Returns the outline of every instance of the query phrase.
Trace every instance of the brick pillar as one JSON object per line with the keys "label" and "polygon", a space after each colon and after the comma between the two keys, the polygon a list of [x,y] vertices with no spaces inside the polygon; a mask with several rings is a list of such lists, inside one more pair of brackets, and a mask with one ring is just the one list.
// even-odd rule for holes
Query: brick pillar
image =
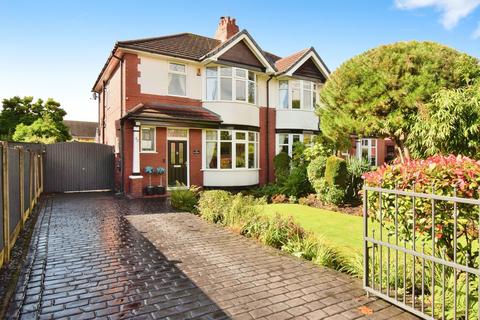
{"label": "brick pillar", "polygon": [[[260,153],[260,161],[259,184],[262,185],[275,181],[274,167],[273,162],[275,155],[276,131],[275,133],[276,123],[276,112],[275,108],[271,108],[261,107],[259,112],[260,130],[260,147],[259,145]],[[267,110],[268,112],[268,129],[267,126]],[[268,151],[269,157],[266,156]]]}

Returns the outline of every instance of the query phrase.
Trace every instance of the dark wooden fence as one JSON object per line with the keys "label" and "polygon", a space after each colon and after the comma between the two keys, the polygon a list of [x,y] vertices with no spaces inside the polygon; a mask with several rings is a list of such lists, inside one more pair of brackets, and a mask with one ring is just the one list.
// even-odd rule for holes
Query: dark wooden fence
{"label": "dark wooden fence", "polygon": [[44,146],[39,144],[25,144],[0,142],[0,217],[0,267],[10,259],[10,252],[25,222],[31,213],[39,197],[43,190],[43,156]]}

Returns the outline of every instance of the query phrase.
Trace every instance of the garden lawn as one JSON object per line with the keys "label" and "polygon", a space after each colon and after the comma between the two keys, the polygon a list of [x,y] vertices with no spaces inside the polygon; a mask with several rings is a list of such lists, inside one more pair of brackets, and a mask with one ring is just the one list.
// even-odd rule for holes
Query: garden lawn
{"label": "garden lawn", "polygon": [[292,216],[294,220],[306,230],[310,231],[318,235],[323,236],[326,241],[342,250],[346,253],[352,252],[352,250],[359,252],[363,249],[363,222],[362,217],[345,214],[298,204],[269,204],[263,206],[263,214],[274,216],[277,213],[286,216]]}

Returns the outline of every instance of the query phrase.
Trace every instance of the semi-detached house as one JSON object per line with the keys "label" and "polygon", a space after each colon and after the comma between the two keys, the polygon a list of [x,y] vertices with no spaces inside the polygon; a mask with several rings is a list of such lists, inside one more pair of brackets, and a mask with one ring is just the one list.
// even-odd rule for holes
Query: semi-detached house
{"label": "semi-detached house", "polygon": [[[240,31],[234,18],[222,17],[214,38],[187,33],[151,38],[117,42],[93,87],[99,101],[99,142],[114,146],[117,157],[116,187],[132,197],[141,196],[144,188],[149,182],[144,171],[145,166],[166,168],[166,172],[162,179],[168,187],[173,187],[178,183],[210,187],[242,187],[268,183],[274,180],[273,157],[282,150],[291,154],[293,145],[297,141],[308,142],[319,129],[319,119],[314,111],[319,90],[329,76],[328,69],[314,48],[305,49],[283,58],[263,50],[246,30]],[[358,154],[366,147],[369,155],[374,150],[377,163],[377,139],[366,139],[359,142]],[[153,175],[153,184],[158,185],[160,177]]]}

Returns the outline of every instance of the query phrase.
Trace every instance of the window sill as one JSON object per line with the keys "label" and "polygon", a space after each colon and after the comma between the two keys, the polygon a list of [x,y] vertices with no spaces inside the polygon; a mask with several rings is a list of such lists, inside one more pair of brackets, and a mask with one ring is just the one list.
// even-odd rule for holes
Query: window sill
{"label": "window sill", "polygon": [[140,151],[141,154],[156,154],[159,152],[153,151]]}
{"label": "window sill", "polygon": [[277,107],[276,110],[279,111],[293,111],[298,112],[296,111],[301,112],[315,112],[315,110],[313,109],[307,110],[309,109],[296,109],[288,108],[284,109],[286,108],[281,108]]}
{"label": "window sill", "polygon": [[202,103],[229,103],[242,104],[251,106],[256,107],[258,108],[259,106],[255,103],[250,103],[245,101],[227,100],[202,100]]}
{"label": "window sill", "polygon": [[180,95],[168,94],[167,92],[166,96],[174,97],[187,98],[187,95]]}
{"label": "window sill", "polygon": [[238,171],[258,171],[261,169],[259,168],[243,168],[225,169],[208,169],[204,168],[200,170],[202,171],[209,172],[221,172]]}

